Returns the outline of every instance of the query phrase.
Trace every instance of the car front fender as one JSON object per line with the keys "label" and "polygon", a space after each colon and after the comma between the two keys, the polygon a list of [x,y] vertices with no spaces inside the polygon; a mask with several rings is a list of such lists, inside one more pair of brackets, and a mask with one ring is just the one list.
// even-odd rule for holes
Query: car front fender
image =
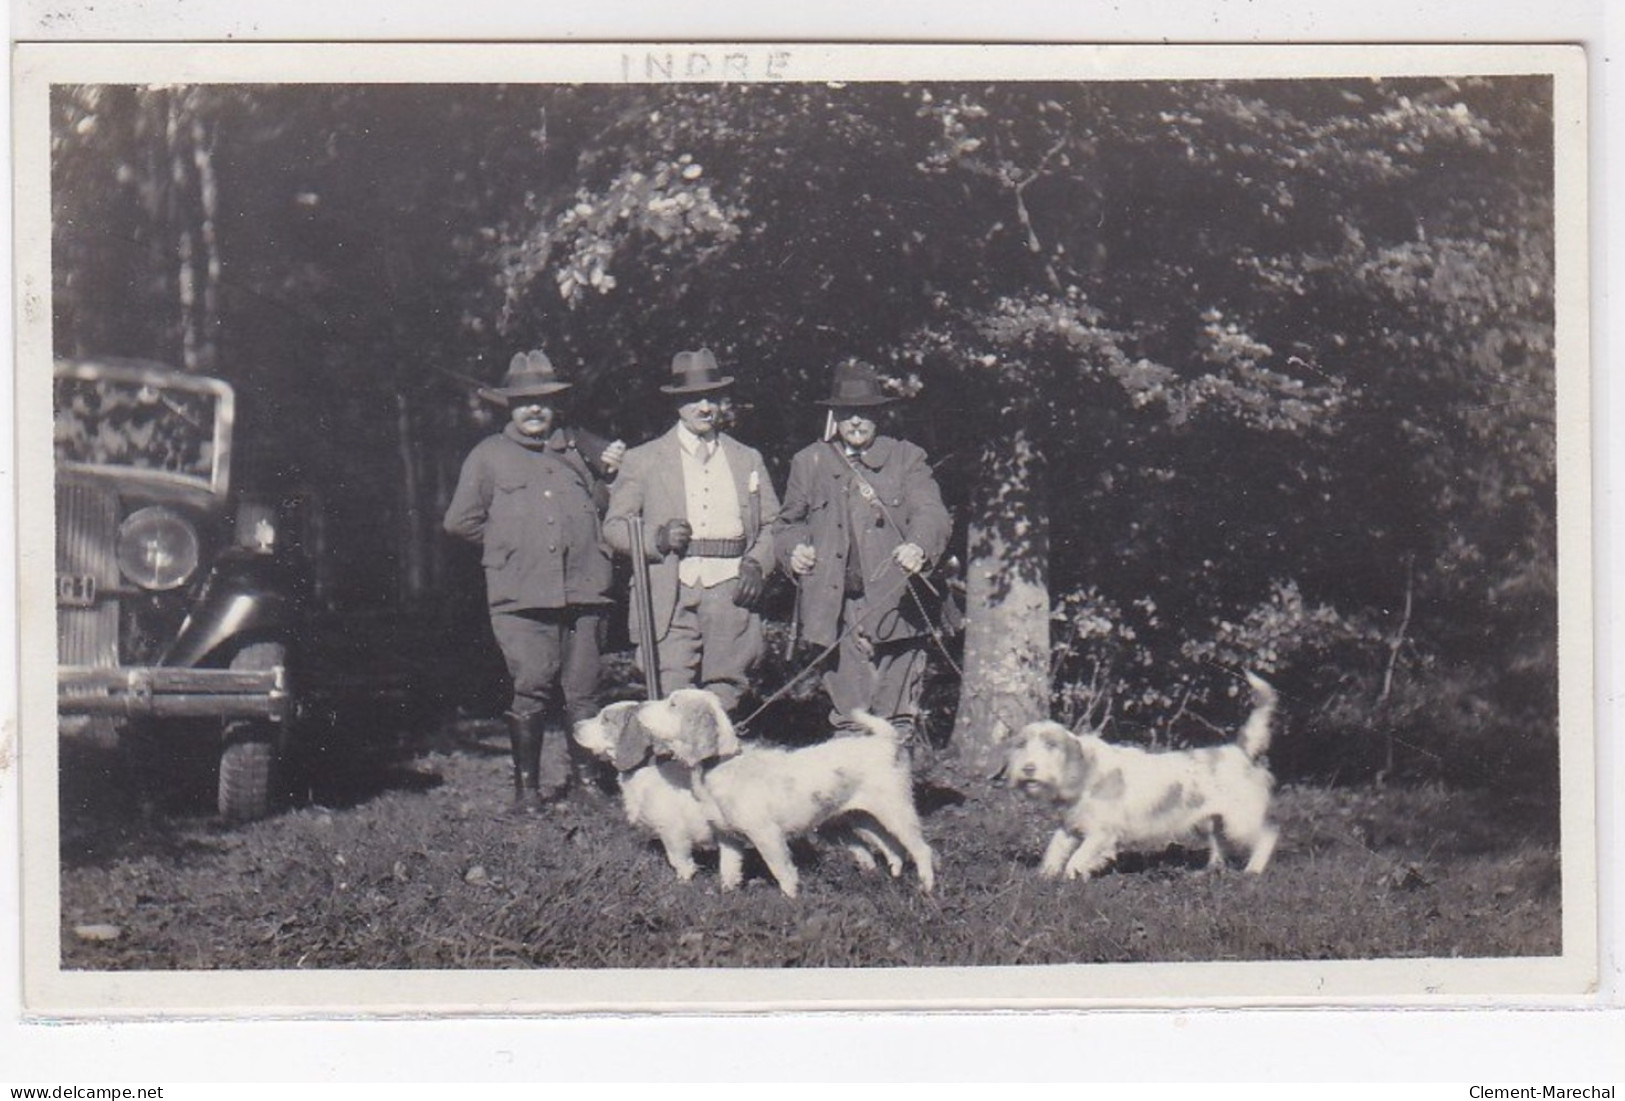
{"label": "car front fender", "polygon": [[191,667],[199,665],[233,640],[285,631],[292,619],[292,601],[273,561],[241,558],[217,564],[160,664],[167,667]]}

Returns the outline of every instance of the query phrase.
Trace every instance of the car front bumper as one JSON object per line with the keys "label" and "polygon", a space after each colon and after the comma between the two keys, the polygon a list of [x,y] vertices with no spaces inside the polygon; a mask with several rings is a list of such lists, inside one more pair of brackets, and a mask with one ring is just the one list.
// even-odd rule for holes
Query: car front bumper
{"label": "car front bumper", "polygon": [[260,671],[158,667],[104,667],[64,666],[58,672],[58,713],[64,715],[104,715],[118,717],[154,717],[287,720],[291,707],[284,667]]}

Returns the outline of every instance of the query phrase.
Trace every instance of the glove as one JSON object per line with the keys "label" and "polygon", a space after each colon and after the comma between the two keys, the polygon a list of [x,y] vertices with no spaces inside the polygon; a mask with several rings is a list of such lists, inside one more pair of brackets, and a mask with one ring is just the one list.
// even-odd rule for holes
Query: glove
{"label": "glove", "polygon": [[692,527],[687,520],[677,519],[662,524],[656,531],[656,549],[662,554],[675,554],[680,556],[686,552],[692,537]]}
{"label": "glove", "polygon": [[892,555],[904,571],[910,574],[917,574],[923,569],[926,563],[926,557],[923,549],[916,544],[909,542],[898,546]]}
{"label": "glove", "polygon": [[741,560],[737,586],[733,602],[737,606],[753,610],[761,599],[765,586],[764,572],[760,563],[753,559],[747,558]]}
{"label": "glove", "polygon": [[613,474],[618,472],[621,462],[627,452],[627,446],[624,441],[616,440],[606,447],[600,456],[600,462],[608,474]]}
{"label": "glove", "polygon": [[790,566],[792,573],[798,577],[808,574],[815,568],[817,558],[815,548],[809,544],[799,544],[791,551]]}

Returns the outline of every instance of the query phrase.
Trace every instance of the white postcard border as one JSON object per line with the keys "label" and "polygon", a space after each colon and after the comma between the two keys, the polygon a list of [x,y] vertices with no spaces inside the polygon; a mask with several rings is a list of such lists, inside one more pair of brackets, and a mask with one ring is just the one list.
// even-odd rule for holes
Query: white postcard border
{"label": "white postcard border", "polygon": [[[609,83],[648,79],[648,51],[670,52],[674,78],[724,79],[729,54],[744,54],[763,79],[811,80],[1307,78],[1323,76],[1553,73],[1558,139],[1558,362],[1562,778],[1563,956],[1535,959],[1100,965],[1038,968],[778,971],[88,973],[60,971],[56,845],[54,665],[50,578],[51,526],[29,520],[51,515],[49,419],[18,415],[21,726],[25,1011],[50,1015],[291,1015],[339,1011],[383,1014],[598,1013],[910,1008],[951,1009],[1261,1005],[1581,1005],[1592,995],[1598,969],[1595,740],[1593,726],[1588,265],[1585,63],[1575,47],[1382,47],[876,46],[796,43],[587,45],[189,44],[21,44],[14,53],[17,409],[47,409],[50,400],[48,138],[43,98],[50,82],[464,82],[527,81]],[[716,72],[688,72],[704,56]]]}

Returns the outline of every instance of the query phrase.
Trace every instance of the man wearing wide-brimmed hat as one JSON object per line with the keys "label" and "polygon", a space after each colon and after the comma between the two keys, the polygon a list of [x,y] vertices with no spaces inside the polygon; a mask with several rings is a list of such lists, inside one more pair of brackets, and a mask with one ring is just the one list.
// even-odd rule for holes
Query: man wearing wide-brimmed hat
{"label": "man wearing wide-brimmed hat", "polygon": [[626,448],[562,423],[562,396],[572,385],[559,378],[545,353],[534,351],[514,355],[501,386],[480,388],[480,396],[505,408],[509,417],[501,432],[482,440],[467,457],[444,521],[445,530],[480,545],[493,632],[513,681],[512,703],[507,714],[514,769],[515,802],[529,809],[568,786],[572,742],[562,724],[593,716],[598,710],[599,657],[610,604],[611,563],[602,540],[599,514],[606,497],[602,484],[613,477]]}
{"label": "man wearing wide-brimmed hat", "polygon": [[[663,694],[682,687],[700,687],[716,692],[726,709],[734,710],[749,687],[748,673],[763,652],[762,631],[756,608],[774,561],[771,529],[779,503],[760,453],[718,430],[723,398],[734,379],[722,374],[714,354],[705,348],[677,353],[672,364],[672,381],[661,388],[673,405],[677,423],[665,434],[626,453],[605,520],[605,537],[620,554],[642,553],[648,562],[655,655],[639,653],[639,664],[647,670],[653,659]],[[642,518],[643,546],[632,547],[628,517]]]}
{"label": "man wearing wide-brimmed hat", "polygon": [[919,706],[926,664],[931,601],[910,586],[943,555],[953,526],[925,452],[917,445],[877,432],[882,411],[893,402],[872,365],[851,358],[835,366],[830,397],[817,403],[826,407],[824,438],[795,454],[774,537],[781,564],[798,586],[798,617],[806,641],[823,648],[840,640],[836,667],[823,677],[836,726],[852,727],[851,712],[860,708],[890,721],[906,732],[918,732]]}

